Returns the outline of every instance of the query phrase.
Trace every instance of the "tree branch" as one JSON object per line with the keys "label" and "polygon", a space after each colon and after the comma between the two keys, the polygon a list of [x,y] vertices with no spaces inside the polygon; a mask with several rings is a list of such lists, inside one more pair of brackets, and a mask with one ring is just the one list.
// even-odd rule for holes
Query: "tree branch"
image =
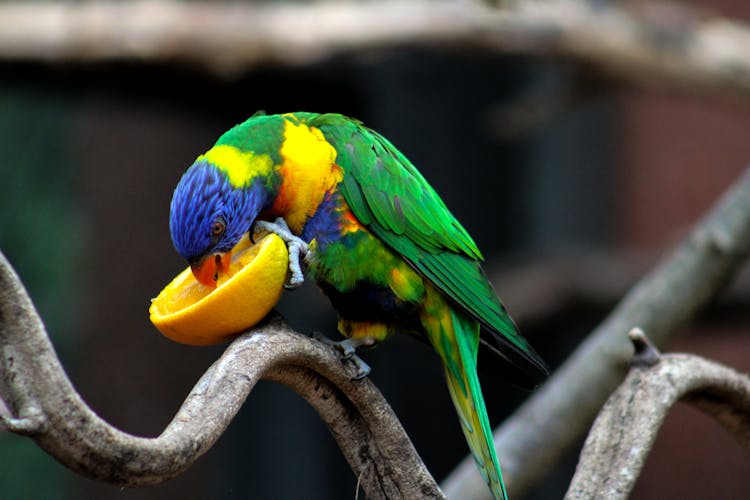
{"label": "tree branch", "polygon": [[[630,291],[601,325],[597,327],[546,383],[495,431],[495,443],[510,496],[521,495],[550,471],[564,453],[571,449],[588,428],[606,399],[624,378],[633,349],[623,334],[637,324],[646,331],[657,346],[664,346],[674,332],[705,306],[728,282],[750,251],[750,169],[748,169],[679,246],[659,265]],[[449,498],[486,498],[486,489],[467,456],[443,483],[443,489]]]}
{"label": "tree branch", "polygon": [[21,282],[0,252],[0,396],[7,405],[11,416],[0,414],[0,420],[8,430],[33,437],[37,444],[69,468],[90,478],[128,486],[156,484],[177,476],[213,445],[229,424],[258,380],[265,379],[285,384],[300,394],[316,409],[330,429],[369,498],[444,498],[414,449],[395,415],[375,386],[367,380],[351,382],[354,371],[342,363],[335,350],[289,329],[277,315],[236,339],[200,379],[163,433],[155,438],[136,437],[116,429],[97,416],[78,395],[61,367],[41,321]]}
{"label": "tree branch", "polygon": [[[652,253],[636,254],[614,250],[594,249],[586,252],[578,250],[570,254],[539,256],[508,260],[488,267],[488,275],[505,304],[509,306],[515,321],[522,325],[556,322],[555,316],[573,310],[596,314],[610,312],[622,298],[646,273],[658,256]],[[750,266],[744,266],[734,277],[731,285],[711,307],[711,316],[720,315],[727,310],[750,312]]]}
{"label": "tree branch", "polygon": [[736,436],[741,445],[750,453],[750,378],[724,366],[693,355],[673,354],[654,358],[651,363],[634,365],[625,380],[607,401],[598,416],[587,438],[573,479],[565,499],[626,499],[634,486],[659,429],[670,408],[679,400],[684,400],[700,408],[715,418]]}
{"label": "tree branch", "polygon": [[496,53],[566,58],[589,65],[613,77],[652,85],[707,90],[750,98],[750,33],[747,25],[708,15],[675,3],[652,2],[645,8],[627,10],[622,4],[565,0],[551,2],[528,0],[506,9],[496,9],[484,3],[464,0],[360,2],[268,3],[261,4],[182,2],[171,0],[145,0],[130,2],[13,2],[0,4],[0,59],[15,61],[76,62],[131,60],[150,62],[176,61],[223,74],[236,73],[267,62],[289,65],[306,64],[346,52],[397,47],[406,44],[429,46],[467,47]]}

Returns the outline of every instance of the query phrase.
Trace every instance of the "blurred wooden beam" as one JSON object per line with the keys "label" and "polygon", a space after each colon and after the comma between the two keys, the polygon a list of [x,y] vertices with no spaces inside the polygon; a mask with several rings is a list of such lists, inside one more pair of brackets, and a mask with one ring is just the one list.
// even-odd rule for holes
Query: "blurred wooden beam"
{"label": "blurred wooden beam", "polygon": [[591,66],[600,72],[625,81],[730,94],[750,100],[750,29],[746,24],[705,14],[678,4],[650,2],[638,10],[598,3],[594,6],[581,0],[527,1],[509,9],[498,9],[482,3],[463,0],[416,0],[375,2],[241,3],[180,2],[172,0],[144,0],[132,2],[12,2],[0,4],[0,61],[53,62],[141,61],[147,63],[178,62],[230,76],[262,64],[305,65],[334,55],[412,45],[459,49],[464,48],[495,53],[569,59]]}
{"label": "blurred wooden beam", "polygon": [[[522,259],[513,259],[500,263],[488,262],[489,275],[497,292],[523,330],[526,325],[557,321],[556,317],[572,309],[595,311],[603,314],[612,309],[617,303],[659,259],[659,254],[625,252],[599,249],[580,252]],[[705,312],[709,314],[708,320],[731,311],[745,316],[745,311],[750,316],[750,266],[746,266],[738,271],[733,281]]]}

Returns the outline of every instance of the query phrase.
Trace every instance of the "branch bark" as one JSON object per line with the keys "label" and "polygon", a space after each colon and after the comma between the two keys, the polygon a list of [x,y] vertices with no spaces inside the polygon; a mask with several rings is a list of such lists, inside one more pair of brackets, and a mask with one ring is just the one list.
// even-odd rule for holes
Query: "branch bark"
{"label": "branch bark", "polygon": [[329,428],[369,498],[445,498],[422,462],[393,412],[375,386],[367,380],[351,381],[355,370],[343,364],[335,350],[289,329],[277,315],[235,340],[197,383],[173,419],[160,436],[153,438],[136,437],[116,429],[97,416],[78,395],[61,367],[41,321],[22,284],[4,257],[0,252],[0,397],[7,405],[11,415],[0,414],[0,421],[7,430],[32,437],[37,444],[66,466],[87,477],[128,486],[156,484],[178,475],[209,449],[224,431],[258,381],[264,379],[285,384],[305,398],[318,412]]}
{"label": "branch bark", "polygon": [[588,499],[605,498],[615,500],[628,498],[637,480],[659,430],[670,408],[681,399],[693,404],[715,418],[734,434],[741,445],[750,453],[750,378],[729,368],[693,355],[672,354],[657,357],[648,365],[639,364],[632,368],[625,380],[607,401],[597,418],[587,438],[574,476],[565,499]]}
{"label": "branch bark", "polygon": [[0,60],[13,61],[78,62],[132,60],[151,62],[175,61],[230,75],[267,62],[288,65],[306,64],[342,53],[373,49],[393,48],[407,44],[426,46],[463,47],[503,54],[567,58],[593,67],[616,78],[650,85],[697,89],[750,98],[750,33],[747,24],[711,16],[675,3],[652,2],[647,9],[628,9],[620,5],[574,0],[518,2],[514,8],[498,9],[481,2],[463,0],[360,2],[265,3],[261,4],[181,2],[172,0],[142,0],[131,2],[13,2],[0,4]]}
{"label": "branch bark", "polygon": [[[495,431],[495,442],[509,495],[520,496],[550,471],[554,465],[586,432],[602,405],[624,378],[632,353],[632,347],[623,333],[638,325],[646,331],[657,346],[663,347],[677,329],[704,307],[728,282],[750,252],[750,169],[748,169],[683,242],[669,256],[630,291],[601,325],[597,327],[544,385]],[[449,498],[488,498],[484,486],[468,456],[443,483],[443,489]]]}

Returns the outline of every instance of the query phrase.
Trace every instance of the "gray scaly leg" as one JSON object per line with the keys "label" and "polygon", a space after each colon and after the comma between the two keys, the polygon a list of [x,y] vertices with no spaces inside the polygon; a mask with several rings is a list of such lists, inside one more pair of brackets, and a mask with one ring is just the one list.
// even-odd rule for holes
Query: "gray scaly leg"
{"label": "gray scaly leg", "polygon": [[273,222],[263,221],[256,221],[254,228],[254,234],[264,231],[278,235],[287,245],[289,257],[289,268],[291,275],[288,282],[283,285],[288,289],[296,289],[304,283],[304,276],[302,270],[301,263],[308,251],[308,246],[306,242],[292,233],[284,219],[280,217]]}
{"label": "gray scaly leg", "polygon": [[375,344],[375,339],[368,337],[360,338],[356,339],[348,338],[341,341],[335,341],[315,331],[313,338],[340,351],[342,355],[342,359],[351,361],[355,366],[357,372],[352,380],[360,380],[364,378],[370,373],[371,369],[368,364],[359,357],[356,352],[357,348],[362,347],[368,347]]}

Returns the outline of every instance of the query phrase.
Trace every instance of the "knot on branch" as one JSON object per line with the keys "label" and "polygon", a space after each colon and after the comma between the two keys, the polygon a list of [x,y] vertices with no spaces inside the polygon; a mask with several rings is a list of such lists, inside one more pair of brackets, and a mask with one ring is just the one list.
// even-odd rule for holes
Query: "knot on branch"
{"label": "knot on branch", "polygon": [[638,327],[634,327],[627,333],[633,345],[634,349],[634,354],[631,361],[631,366],[636,367],[650,367],[658,364],[661,358],[661,354],[654,344],[650,341],[643,330]]}
{"label": "knot on branch", "polygon": [[25,411],[26,415],[22,417],[14,417],[0,413],[0,428],[17,434],[33,437],[45,431],[46,425],[46,418],[38,408],[30,408]]}

